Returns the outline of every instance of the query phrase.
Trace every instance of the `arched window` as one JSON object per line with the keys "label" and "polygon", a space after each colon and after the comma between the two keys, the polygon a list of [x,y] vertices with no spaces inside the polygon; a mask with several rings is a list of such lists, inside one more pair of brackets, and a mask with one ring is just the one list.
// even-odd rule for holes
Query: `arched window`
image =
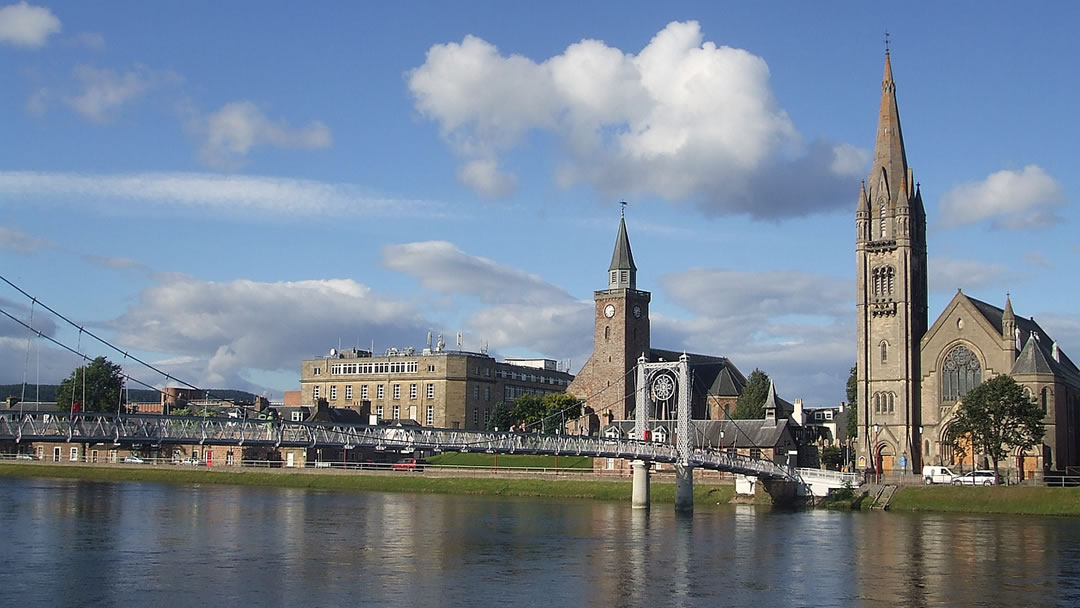
{"label": "arched window", "polygon": [[874,395],[874,405],[875,413],[881,413],[881,396],[879,392]]}
{"label": "arched window", "polygon": [[605,340],[610,340],[610,326],[606,326],[605,329]]}
{"label": "arched window", "polygon": [[982,382],[981,377],[981,366],[976,356],[969,349],[962,345],[958,345],[947,354],[943,361],[942,380],[942,401],[955,401]]}
{"label": "arched window", "polygon": [[1048,407],[1050,399],[1050,388],[1044,388],[1041,392],[1041,404],[1042,410],[1044,414],[1048,412]]}
{"label": "arched window", "polygon": [[888,358],[888,346],[886,341],[882,341],[880,345],[881,355],[881,362],[883,363],[887,362]]}
{"label": "arched window", "polygon": [[895,394],[890,392],[888,395],[888,412],[893,414],[894,410],[894,400]]}

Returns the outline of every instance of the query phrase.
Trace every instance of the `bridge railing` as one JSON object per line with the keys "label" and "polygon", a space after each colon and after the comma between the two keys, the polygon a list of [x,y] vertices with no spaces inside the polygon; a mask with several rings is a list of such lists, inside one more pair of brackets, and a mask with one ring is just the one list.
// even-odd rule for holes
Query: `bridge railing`
{"label": "bridge railing", "polygon": [[[499,432],[422,427],[357,425],[256,419],[165,416],[149,414],[57,413],[0,411],[0,439],[19,441],[54,441],[126,444],[140,443],[163,444],[257,445],[283,447],[364,447],[382,450],[412,451],[417,450],[537,454],[568,454],[669,463],[678,463],[679,457],[676,446],[659,442],[574,435]],[[687,465],[771,478],[796,478],[793,471],[770,461],[698,447],[692,453]]]}

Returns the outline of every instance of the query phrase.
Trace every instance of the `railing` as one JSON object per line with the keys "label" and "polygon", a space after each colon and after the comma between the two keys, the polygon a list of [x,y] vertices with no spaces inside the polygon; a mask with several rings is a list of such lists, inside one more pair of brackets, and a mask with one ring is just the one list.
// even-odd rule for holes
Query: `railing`
{"label": "railing", "polygon": [[[658,442],[573,435],[557,435],[432,428],[335,424],[228,418],[188,417],[130,414],[125,415],[90,413],[61,414],[49,413],[21,413],[0,411],[0,440],[93,443],[112,443],[116,445],[149,444],[153,446],[185,444],[240,446],[264,446],[306,448],[333,447],[349,449],[361,447],[379,450],[414,451],[430,450],[516,454],[563,454],[669,463],[678,463],[677,447]],[[792,470],[769,461],[698,447],[691,452],[686,465],[768,478],[798,479]]]}

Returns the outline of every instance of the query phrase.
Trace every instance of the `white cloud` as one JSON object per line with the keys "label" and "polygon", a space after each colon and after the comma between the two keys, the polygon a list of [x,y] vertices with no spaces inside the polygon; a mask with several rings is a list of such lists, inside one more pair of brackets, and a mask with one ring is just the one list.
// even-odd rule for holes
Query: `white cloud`
{"label": "white cloud", "polygon": [[33,6],[24,1],[16,4],[0,7],[0,43],[4,43],[27,48],[39,48],[45,45],[49,36],[61,32],[61,22],[48,8]]}
{"label": "white cloud", "polygon": [[111,69],[102,69],[82,65],[74,67],[73,72],[80,85],[80,92],[66,99],[66,103],[75,111],[93,122],[104,123],[113,120],[117,108],[140,97],[161,82],[179,80],[178,76],[171,73],[157,73],[145,68],[120,73]]}
{"label": "white cloud", "polygon": [[508,196],[516,190],[517,182],[516,176],[501,173],[495,160],[474,160],[466,163],[458,173],[459,181],[487,198],[500,198]]}
{"label": "white cloud", "polygon": [[928,287],[931,292],[939,292],[949,293],[959,289],[970,291],[987,286],[1009,284],[1008,268],[1000,265],[967,260],[961,260],[935,256],[928,259]]}
{"label": "white cloud", "polygon": [[184,380],[206,386],[221,386],[239,378],[247,370],[298,370],[301,360],[322,353],[342,340],[351,345],[357,340],[366,345],[373,339],[380,345],[398,344],[400,340],[424,335],[430,326],[410,304],[375,292],[367,286],[345,279],[269,283],[241,280],[219,283],[183,278],[174,278],[144,291],[138,302],[119,318],[109,324],[116,336],[116,341],[124,347],[193,358],[201,363],[198,369],[186,358],[185,368],[198,375]]}
{"label": "white cloud", "polygon": [[50,241],[27,235],[11,228],[0,226],[0,249],[8,249],[26,255],[32,254],[41,249],[53,248],[56,245]]}
{"label": "white cloud", "polygon": [[235,101],[227,104],[213,114],[195,121],[194,129],[203,139],[199,154],[201,159],[211,166],[224,167],[236,167],[242,165],[250,151],[255,147],[267,145],[282,148],[315,149],[328,147],[333,142],[329,128],[320,121],[314,121],[303,127],[294,128],[282,121],[274,121],[266,117],[257,105],[249,101]]}
{"label": "white cloud", "polygon": [[70,40],[70,44],[90,50],[97,51],[105,50],[106,44],[104,36],[99,33],[93,32],[82,32],[73,36]]}
{"label": "white cloud", "polygon": [[1022,259],[1026,264],[1037,267],[1050,269],[1054,267],[1053,262],[1037,251],[1031,251],[1024,254]]}
{"label": "white cloud", "polygon": [[509,195],[512,172],[496,172],[499,154],[519,145],[528,131],[545,129],[561,137],[566,155],[554,177],[563,188],[586,182],[602,191],[624,195],[658,195],[671,200],[690,198],[708,213],[744,213],[759,217],[801,215],[849,203],[868,154],[853,147],[818,141],[806,148],[786,113],[776,105],[769,83],[769,70],[764,60],[746,51],[705,41],[697,22],[670,23],[637,55],[630,55],[592,39],[573,44],[562,53],[539,63],[518,55],[502,55],[492,44],[470,35],[460,43],[437,44],[429,49],[425,63],[407,74],[417,110],[439,123],[443,136],[464,162],[458,179],[485,195]]}
{"label": "white cloud", "polygon": [[1004,170],[991,174],[984,181],[961,184],[943,195],[940,204],[940,214],[945,227],[955,227],[990,220],[992,227],[1012,229],[1038,228],[1051,225],[1059,221],[1052,211],[1065,203],[1064,191],[1060,183],[1035,165],[1030,165],[1019,171]]}
{"label": "white cloud", "polygon": [[593,347],[592,303],[566,300],[549,302],[508,303],[477,311],[469,316],[466,322],[470,335],[490,346],[494,350],[514,355],[531,356],[534,352],[550,358],[570,358],[578,369],[584,364]]}
{"label": "white cloud", "polygon": [[229,176],[201,173],[142,173],[113,175],[4,171],[0,171],[0,193],[12,204],[36,204],[46,203],[62,206],[78,205],[83,209],[87,200],[103,203],[95,207],[127,213],[145,213],[149,204],[171,213],[185,209],[201,213],[238,214],[254,217],[253,213],[302,217],[326,216],[339,217],[438,217],[447,214],[444,206],[439,202],[382,198],[368,193],[356,185],[259,176]]}
{"label": "white cloud", "polygon": [[475,296],[487,302],[511,302],[541,305],[557,302],[562,303],[572,299],[563,289],[547,282],[538,276],[501,265],[489,259],[468,255],[449,242],[443,240],[383,246],[382,252],[383,265],[388,268],[417,278],[425,289],[447,294],[461,294]]}

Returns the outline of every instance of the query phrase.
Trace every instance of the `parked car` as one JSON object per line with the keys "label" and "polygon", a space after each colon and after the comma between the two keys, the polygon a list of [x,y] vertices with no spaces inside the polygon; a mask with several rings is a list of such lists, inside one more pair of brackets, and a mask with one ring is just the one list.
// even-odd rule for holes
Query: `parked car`
{"label": "parked car", "polygon": [[201,466],[203,463],[198,458],[190,457],[180,461],[180,464],[194,466]]}
{"label": "parked car", "polygon": [[418,471],[422,471],[427,462],[422,459],[411,458],[407,458],[390,466],[392,470]]}
{"label": "parked car", "polygon": [[36,456],[32,454],[28,453],[19,453],[16,457],[17,460],[37,460]]}
{"label": "parked car", "polygon": [[952,481],[952,485],[961,485],[984,486],[997,485],[998,481],[994,471],[986,470],[978,470],[957,476]]}
{"label": "parked car", "polygon": [[941,484],[950,484],[956,476],[949,468],[942,466],[928,466],[923,466],[922,474],[924,485]]}
{"label": "parked car", "polygon": [[141,464],[145,463],[145,460],[135,455],[129,455],[124,458],[122,462],[129,464]]}

